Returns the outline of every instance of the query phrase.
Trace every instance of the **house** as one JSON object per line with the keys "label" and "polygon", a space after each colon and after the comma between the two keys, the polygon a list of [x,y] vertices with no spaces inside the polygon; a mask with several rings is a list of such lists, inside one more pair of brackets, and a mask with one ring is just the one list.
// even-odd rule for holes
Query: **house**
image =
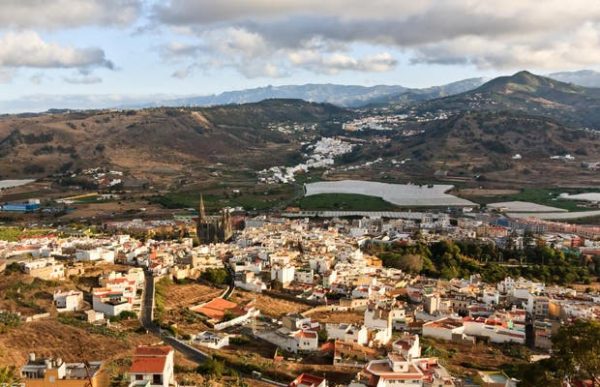
{"label": "house", "polygon": [[56,262],[54,258],[42,258],[37,260],[19,262],[20,267],[23,272],[31,276],[45,280],[60,280],[65,278],[65,269],[63,264]]}
{"label": "house", "polygon": [[369,340],[367,328],[364,326],[360,327],[350,324],[326,324],[327,339],[332,340],[338,340],[342,342],[349,343],[355,343],[359,345],[367,345]]}
{"label": "house", "polygon": [[115,251],[111,250],[101,247],[94,247],[92,248],[78,249],[75,254],[76,261],[84,261],[88,262],[93,261],[103,261],[111,263],[114,263],[115,257]]}
{"label": "house", "polygon": [[478,375],[482,382],[482,387],[516,387],[518,381],[512,378],[509,378],[504,372],[500,371],[478,371]]}
{"label": "house", "polygon": [[96,311],[101,312],[110,317],[117,316],[124,311],[134,311],[134,304],[139,303],[139,298],[137,294],[137,285],[135,280],[130,280],[124,277],[120,277],[114,279],[103,281],[104,287],[98,288],[94,288],[92,292],[93,308]]}
{"label": "house", "polygon": [[259,315],[260,311],[254,307],[254,302],[250,302],[243,306],[221,298],[216,298],[206,303],[190,308],[193,312],[199,313],[209,318],[207,322],[211,324],[215,330],[221,330],[236,325],[242,324],[251,319]]}
{"label": "house", "polygon": [[423,337],[430,337],[447,341],[475,341],[471,339],[464,333],[465,327],[462,319],[450,317],[446,317],[441,319],[424,323],[422,329]]}
{"label": "house", "polygon": [[174,374],[174,351],[172,347],[168,346],[138,346],[135,351],[133,356],[132,363],[129,370],[130,386],[156,386],[167,387],[176,385]]}
{"label": "house", "polygon": [[284,327],[274,330],[266,330],[261,332],[257,332],[256,336],[277,346],[285,351],[295,353],[316,351],[319,349],[317,332],[308,330],[300,330],[292,331]]}
{"label": "house", "polygon": [[99,361],[88,362],[88,364],[80,363],[66,363],[62,359],[44,358],[37,359],[35,353],[31,353],[26,364],[21,368],[20,373],[22,380],[24,386],[31,387],[60,386],[69,387],[89,387],[91,382],[91,387],[99,387],[108,384],[108,377],[103,369],[103,363]]}
{"label": "house", "polygon": [[394,352],[396,352],[400,354],[404,357],[409,360],[419,358],[421,357],[421,349],[419,337],[417,334],[413,335],[405,334],[400,338],[393,342],[392,347]]}
{"label": "house", "polygon": [[58,312],[60,313],[65,312],[71,312],[80,310],[83,302],[83,293],[80,291],[72,291],[56,291],[53,295],[53,299]]}
{"label": "house", "polygon": [[226,334],[221,334],[213,332],[205,331],[200,333],[193,338],[193,344],[210,348],[215,349],[220,349],[224,347],[229,345],[229,340],[230,336]]}
{"label": "house", "polygon": [[437,387],[448,386],[453,387],[454,383],[451,376],[444,367],[441,366],[435,358],[424,358],[408,360],[399,354],[393,353],[389,353],[387,358],[382,360],[374,360],[370,362],[360,374],[360,382],[351,384],[351,386],[378,387],[392,387],[400,385],[404,387],[419,387],[428,386]]}
{"label": "house", "polygon": [[309,374],[304,373],[299,375],[296,379],[289,384],[289,387],[328,387],[327,380],[323,377],[321,377]]}
{"label": "house", "polygon": [[100,322],[104,320],[104,315],[102,312],[98,312],[92,309],[86,311],[86,319],[88,323],[93,324],[93,323]]}

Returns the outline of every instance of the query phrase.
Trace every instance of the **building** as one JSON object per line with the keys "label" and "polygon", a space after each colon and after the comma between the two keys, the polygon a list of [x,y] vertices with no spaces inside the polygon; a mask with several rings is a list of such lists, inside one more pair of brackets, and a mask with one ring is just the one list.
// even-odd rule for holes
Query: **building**
{"label": "building", "polygon": [[130,386],[156,386],[167,387],[176,385],[174,374],[174,351],[172,347],[168,346],[138,346],[134,353],[131,366],[129,370]]}
{"label": "building", "polygon": [[65,312],[71,312],[80,310],[83,302],[83,293],[80,291],[56,291],[53,295],[53,299],[58,312],[60,313]]}
{"label": "building", "polygon": [[431,387],[452,387],[455,385],[451,376],[446,369],[439,364],[436,358],[422,358],[410,360],[405,359],[402,355],[395,353],[389,353],[387,358],[382,360],[374,360],[370,362],[360,374],[361,379],[359,383],[354,383],[350,386],[381,387],[392,387],[396,386],[411,387],[422,387],[426,386]]}
{"label": "building", "polygon": [[304,373],[299,375],[296,379],[289,384],[289,387],[328,387],[327,380],[323,377],[321,377],[309,374]]}
{"label": "building", "polygon": [[508,377],[504,372],[500,371],[478,371],[478,375],[482,382],[482,387],[517,387],[517,380]]}
{"label": "building", "polygon": [[254,303],[252,301],[245,305],[239,305],[230,301],[220,298],[216,298],[206,303],[190,308],[193,312],[202,314],[208,318],[207,322],[212,325],[213,329],[220,330],[236,325],[242,324],[251,319],[259,315],[260,311],[254,307]]}
{"label": "building", "polygon": [[200,333],[193,338],[193,343],[197,345],[206,347],[214,349],[220,349],[224,347],[229,345],[229,335],[225,334],[221,334],[214,332],[205,331]]}
{"label": "building", "polygon": [[57,280],[64,279],[65,275],[65,269],[63,264],[56,262],[54,258],[43,258],[31,261],[23,261],[19,262],[20,267],[23,272],[31,276],[45,280]]}
{"label": "building", "polygon": [[199,212],[197,223],[197,235],[201,244],[206,244],[224,242],[229,241],[233,235],[233,225],[230,212],[226,209],[221,210],[221,214],[217,216],[207,216],[205,210],[203,198],[201,195],[200,199]]}
{"label": "building", "polygon": [[368,344],[369,340],[368,329],[364,326],[360,327],[350,324],[326,324],[327,339],[334,340],[343,342],[348,343],[353,343],[364,346]]}
{"label": "building", "polygon": [[47,386],[68,387],[99,387],[108,384],[108,375],[102,370],[103,363],[99,361],[84,363],[66,363],[61,359],[43,358],[37,359],[35,354],[31,352],[27,363],[21,368],[20,373],[23,385],[27,387],[43,387]]}
{"label": "building", "polygon": [[14,212],[29,213],[34,212],[40,209],[40,205],[39,201],[33,200],[27,202],[21,203],[7,203],[1,206],[2,211],[9,212]]}

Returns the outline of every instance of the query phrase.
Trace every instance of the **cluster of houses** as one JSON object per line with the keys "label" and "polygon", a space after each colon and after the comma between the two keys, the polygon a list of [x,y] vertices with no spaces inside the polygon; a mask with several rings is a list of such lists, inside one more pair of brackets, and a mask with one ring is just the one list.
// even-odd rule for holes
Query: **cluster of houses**
{"label": "cluster of houses", "polygon": [[284,166],[275,166],[258,172],[260,182],[268,184],[290,183],[295,181],[295,175],[299,173],[304,173],[316,168],[331,168],[335,162],[335,158],[345,154],[351,152],[356,145],[345,139],[333,137],[322,137],[313,144],[306,145],[306,153],[303,154],[305,160],[297,165],[288,167]]}
{"label": "cluster of houses", "polygon": [[[261,312],[253,301],[243,304],[229,301],[225,294],[189,309],[203,316],[209,329],[191,336],[189,345],[219,350],[229,345],[233,327],[246,324],[254,339],[271,343],[284,353],[297,356],[331,350],[334,366],[354,368],[356,376],[350,387],[419,386],[453,386],[457,382],[435,357],[423,356],[420,345],[423,338],[464,343],[483,341],[488,343],[526,345],[544,350],[551,350],[551,338],[562,322],[574,319],[600,319],[600,293],[581,293],[567,287],[553,286],[521,278],[507,277],[494,284],[483,282],[479,276],[446,281],[409,274],[399,269],[384,267],[381,259],[365,254],[361,248],[365,244],[412,243],[413,234],[418,231],[424,242],[475,238],[497,244],[510,243],[517,248],[527,243],[522,233],[474,216],[451,221],[447,214],[408,213],[404,218],[385,220],[380,218],[311,220],[257,217],[245,219],[245,228],[232,242],[195,246],[190,238],[162,241],[149,239],[143,242],[126,235],[95,237],[55,237],[28,238],[15,242],[0,242],[0,259],[15,261],[24,273],[41,279],[59,281],[71,275],[80,275],[90,265],[119,263],[129,265],[128,270],[102,274],[88,296],[81,291],[68,289],[54,292],[54,304],[59,313],[86,310],[88,321],[95,323],[128,312],[139,313],[146,270],[157,277],[167,276],[176,279],[196,279],[206,269],[224,269],[231,275],[234,287],[246,291],[295,300],[312,306],[307,312],[288,314],[279,320],[260,318]],[[129,372],[132,385],[168,386],[174,382],[173,349],[165,346],[137,348]],[[22,371],[23,376],[31,380],[64,379],[80,373],[80,365],[55,359],[38,360],[33,355]],[[598,242],[573,234],[546,234],[538,238],[550,247],[586,250],[600,249]],[[330,313],[349,312],[362,317],[358,320],[321,324],[310,316],[322,312]],[[327,386],[327,379],[302,373],[290,386]],[[502,379],[506,387],[515,383],[503,375],[484,374],[480,378],[493,382]],[[101,363],[94,363],[100,375]]]}

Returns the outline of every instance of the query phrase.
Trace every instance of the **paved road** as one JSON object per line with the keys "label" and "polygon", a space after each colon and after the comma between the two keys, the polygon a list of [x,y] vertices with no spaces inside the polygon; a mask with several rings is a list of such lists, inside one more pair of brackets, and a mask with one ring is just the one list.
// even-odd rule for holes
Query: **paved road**
{"label": "paved road", "polygon": [[145,285],[144,289],[141,316],[141,322],[144,328],[150,333],[156,336],[173,347],[178,351],[191,360],[200,363],[204,361],[211,356],[161,331],[160,327],[153,320],[154,296],[155,289],[154,278],[150,272],[145,271]]}

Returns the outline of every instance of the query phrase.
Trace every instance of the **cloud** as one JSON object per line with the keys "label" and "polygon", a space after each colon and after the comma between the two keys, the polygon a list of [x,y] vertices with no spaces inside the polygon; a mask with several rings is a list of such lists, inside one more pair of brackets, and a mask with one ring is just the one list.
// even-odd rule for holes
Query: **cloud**
{"label": "cloud", "polygon": [[103,79],[97,76],[89,75],[77,75],[79,76],[74,76],[64,77],[63,80],[68,83],[70,84],[74,84],[85,85],[101,83]]}
{"label": "cloud", "polygon": [[36,28],[51,29],[72,28],[90,25],[123,27],[133,23],[141,13],[142,5],[141,0],[54,0],[50,1],[42,0],[1,0],[0,5],[0,24],[4,27],[25,29]]}
{"label": "cloud", "polygon": [[397,60],[389,53],[385,52],[362,58],[355,58],[345,54],[337,53],[329,55],[324,55],[316,51],[310,50],[294,51],[289,54],[289,58],[292,64],[317,72],[329,74],[336,74],[342,71],[386,72],[392,70],[397,64]]}
{"label": "cloud", "polygon": [[37,68],[79,68],[83,69],[93,67],[104,67],[110,69],[114,68],[113,63],[106,58],[104,51],[98,48],[77,48],[46,42],[36,33],[32,31],[25,31],[21,32],[9,32],[0,38],[0,67],[5,68],[18,68],[22,67]]}
{"label": "cloud", "polygon": [[[350,56],[350,48],[360,45],[374,46],[386,53],[402,52],[410,57],[412,63],[471,64],[481,69],[538,68],[573,68],[597,64],[600,56],[600,2],[587,0],[570,0],[567,7],[563,0],[506,0],[499,2],[484,0],[430,0],[410,1],[370,0],[367,5],[363,0],[255,0],[251,2],[244,0],[173,0],[158,3],[152,8],[151,17],[154,22],[197,37],[202,43],[215,44],[215,31],[237,32],[242,36],[228,36],[242,44],[230,44],[225,51],[229,58],[234,57],[243,64],[243,58],[256,58],[282,66],[280,55],[289,59],[283,66],[296,66],[322,73],[341,71],[384,71],[394,66],[394,58],[363,59]],[[224,53],[218,50],[212,54],[215,58]],[[310,46],[317,41],[321,46],[317,48]]]}

